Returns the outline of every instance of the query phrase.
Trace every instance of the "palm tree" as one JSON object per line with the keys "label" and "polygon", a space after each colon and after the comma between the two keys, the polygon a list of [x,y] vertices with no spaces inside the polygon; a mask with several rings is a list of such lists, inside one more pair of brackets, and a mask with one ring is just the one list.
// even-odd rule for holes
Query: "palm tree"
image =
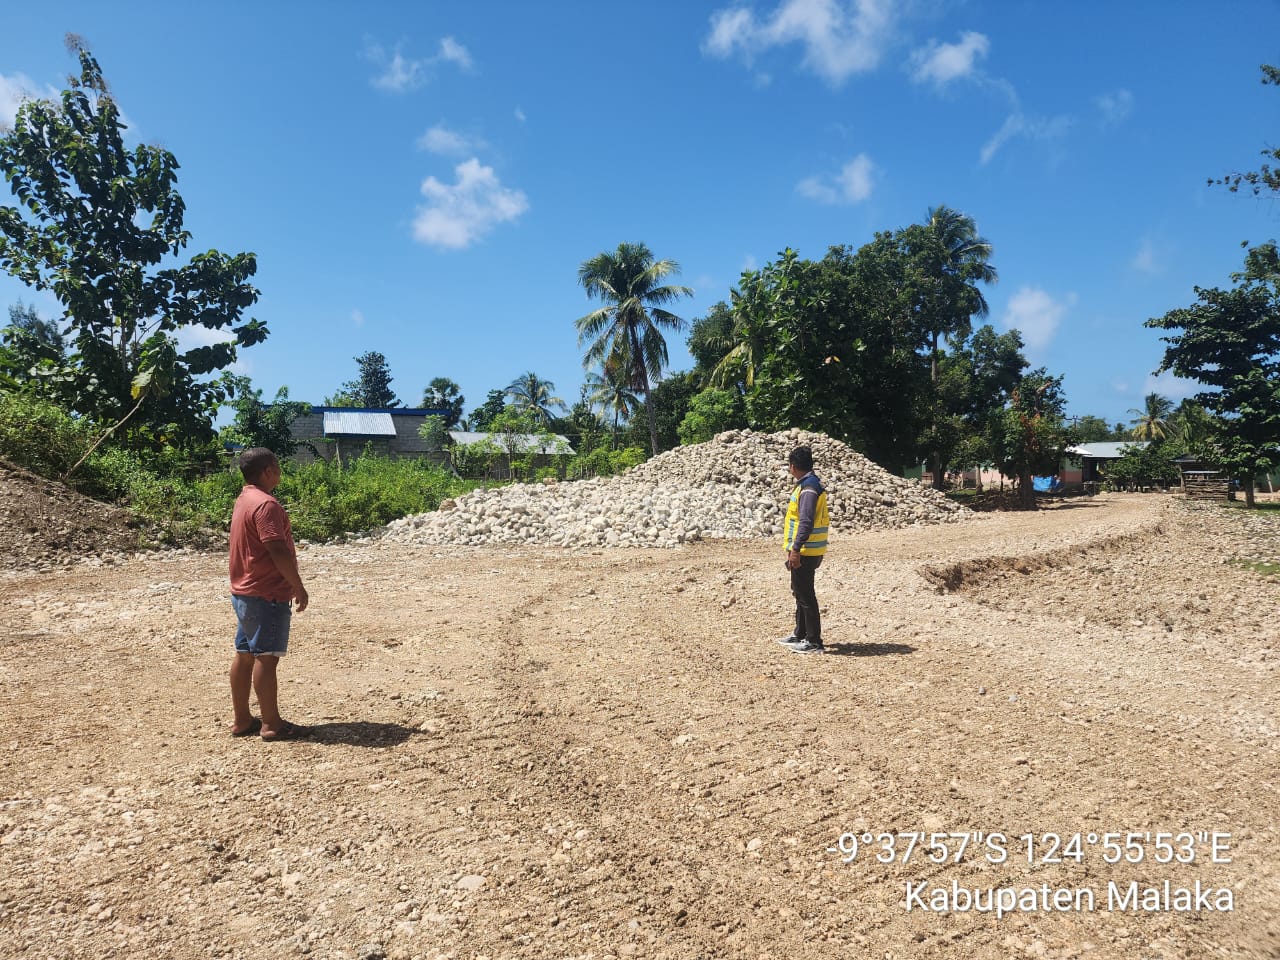
{"label": "palm tree", "polygon": [[535,372],[528,371],[512,382],[505,390],[505,394],[511,397],[513,405],[518,410],[531,412],[535,419],[544,425],[553,419],[552,407],[567,413],[567,406],[561,398],[553,395],[555,386],[553,382],[539,378]]}
{"label": "palm tree", "polygon": [[1132,408],[1128,412],[1135,417],[1133,424],[1133,439],[1155,441],[1162,440],[1168,435],[1169,425],[1168,419],[1173,409],[1172,401],[1156,393],[1150,393],[1144,399],[1143,408]]}
{"label": "palm tree", "polygon": [[664,305],[694,293],[689,287],[662,284],[666,278],[679,273],[679,265],[671,260],[656,261],[644,243],[621,243],[615,251],[601,253],[581,263],[578,279],[588,296],[604,300],[606,305],[578,319],[576,323],[580,347],[585,344],[584,368],[603,367],[608,361],[617,364],[634,392],[643,397],[648,419],[652,454],[657,452],[656,423],[651,390],[669,359],[662,330],[681,331],[685,320],[663,309]]}
{"label": "palm tree", "polygon": [[721,357],[707,376],[707,385],[719,389],[724,389],[740,382],[743,390],[749,390],[754,386],[756,369],[765,351],[765,342],[761,325],[747,322],[747,311],[737,309],[744,296],[736,290],[731,290],[731,299],[735,307],[730,314],[731,322],[726,332],[718,333],[709,331],[703,335],[708,349],[716,348]]}
{"label": "palm tree", "polygon": [[939,276],[929,278],[943,281],[940,285],[942,296],[926,321],[930,327],[932,358],[932,379],[936,382],[938,377],[937,356],[941,335],[967,336],[972,315],[984,318],[989,314],[989,305],[975,283],[995,283],[998,279],[997,269],[988,262],[994,251],[989,241],[977,235],[976,223],[971,217],[945,206],[929,209],[926,230],[929,237],[937,246],[934,253],[940,259],[933,265]]}
{"label": "palm tree", "polygon": [[1177,439],[1183,448],[1183,453],[1192,453],[1200,450],[1213,434],[1213,418],[1202,406],[1189,399],[1184,399],[1169,419],[1168,425],[1170,433]]}
{"label": "palm tree", "polygon": [[[936,435],[938,419],[937,398],[939,343],[943,336],[964,340],[970,333],[972,316],[987,317],[990,307],[976,283],[995,283],[998,278],[996,268],[989,263],[993,250],[989,241],[979,236],[974,219],[945,205],[929,209],[919,253],[924,257],[924,280],[928,289],[921,314],[930,352],[931,380],[934,386],[933,413]],[[942,453],[936,449],[930,456],[934,487],[942,487]]]}
{"label": "palm tree", "polygon": [[616,446],[620,420],[627,420],[639,409],[641,401],[630,387],[627,378],[619,365],[606,362],[601,372],[588,372],[584,386],[588,402],[600,405],[605,412],[613,412],[613,424],[612,437]]}

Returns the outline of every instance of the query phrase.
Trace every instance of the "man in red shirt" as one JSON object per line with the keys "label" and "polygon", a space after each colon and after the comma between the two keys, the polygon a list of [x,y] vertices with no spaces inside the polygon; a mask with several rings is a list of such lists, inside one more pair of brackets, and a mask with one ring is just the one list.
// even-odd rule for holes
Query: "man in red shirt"
{"label": "man in red shirt", "polygon": [[[289,517],[272,493],[282,479],[278,458],[267,448],[246,449],[239,461],[245,484],[235,504],[231,523],[229,564],[232,600],[238,623],[230,679],[234,716],[232,736],[243,737],[259,733],[263,741],[291,740],[309,736],[310,729],[281,719],[277,701],[277,669],[280,658],[286,654],[291,620],[291,601],[296,600],[298,613],[307,609],[308,594],[300,579]],[[249,700],[251,686],[258,696],[261,719],[251,716]]]}

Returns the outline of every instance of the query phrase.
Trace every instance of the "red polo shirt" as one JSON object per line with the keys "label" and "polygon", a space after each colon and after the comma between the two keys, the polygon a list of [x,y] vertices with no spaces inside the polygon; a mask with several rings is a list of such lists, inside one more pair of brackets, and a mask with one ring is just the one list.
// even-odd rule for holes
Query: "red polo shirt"
{"label": "red polo shirt", "polygon": [[230,529],[230,550],[229,565],[232,594],[256,597],[279,602],[288,602],[292,597],[292,588],[276,567],[265,545],[272,541],[283,541],[296,556],[289,519],[285,510],[276,498],[255,486],[246,483],[235,504]]}

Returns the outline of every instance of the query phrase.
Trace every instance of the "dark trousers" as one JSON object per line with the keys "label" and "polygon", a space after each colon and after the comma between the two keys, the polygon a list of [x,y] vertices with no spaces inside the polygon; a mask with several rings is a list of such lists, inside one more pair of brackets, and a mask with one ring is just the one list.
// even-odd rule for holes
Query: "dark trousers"
{"label": "dark trousers", "polygon": [[821,556],[801,556],[799,568],[790,569],[791,589],[796,601],[796,608],[794,636],[816,644],[822,644],[821,616],[814,586],[815,574],[823,559]]}

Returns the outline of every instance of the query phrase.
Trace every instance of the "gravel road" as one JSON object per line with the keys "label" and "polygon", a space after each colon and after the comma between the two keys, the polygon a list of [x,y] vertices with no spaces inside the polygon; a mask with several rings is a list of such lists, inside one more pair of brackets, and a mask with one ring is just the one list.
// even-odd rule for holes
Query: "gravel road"
{"label": "gravel road", "polygon": [[[299,559],[312,593],[281,669],[284,715],[318,727],[313,742],[271,744],[230,738],[226,678],[233,622],[221,553],[168,553],[119,563],[0,573],[0,957],[33,958],[388,958],[1179,958],[1280,956],[1280,724],[1276,611],[1280,583],[1228,561],[1280,555],[1280,518],[1188,507],[1165,495],[1097,497],[1030,514],[986,514],[956,524],[835,536],[817,581],[831,654],[796,657],[771,641],[790,626],[781,550],[772,542],[717,542],[660,550],[414,546],[383,541],[305,548]],[[828,848],[862,833],[968,833],[972,846],[935,864],[922,849],[878,863],[874,841],[847,864]],[[1093,891],[1093,909],[1022,903],[1004,914],[928,907],[936,891]],[[1125,907],[1170,882],[1170,895],[1199,883],[1224,910]],[[1104,835],[1140,831],[1141,863],[1105,863]],[[1191,833],[1190,863],[1158,863],[1158,832]],[[1079,856],[1040,863],[1050,833],[1083,837]],[[992,834],[1004,834],[1007,860],[988,858]],[[1029,865],[1022,834],[1037,844]]]}

